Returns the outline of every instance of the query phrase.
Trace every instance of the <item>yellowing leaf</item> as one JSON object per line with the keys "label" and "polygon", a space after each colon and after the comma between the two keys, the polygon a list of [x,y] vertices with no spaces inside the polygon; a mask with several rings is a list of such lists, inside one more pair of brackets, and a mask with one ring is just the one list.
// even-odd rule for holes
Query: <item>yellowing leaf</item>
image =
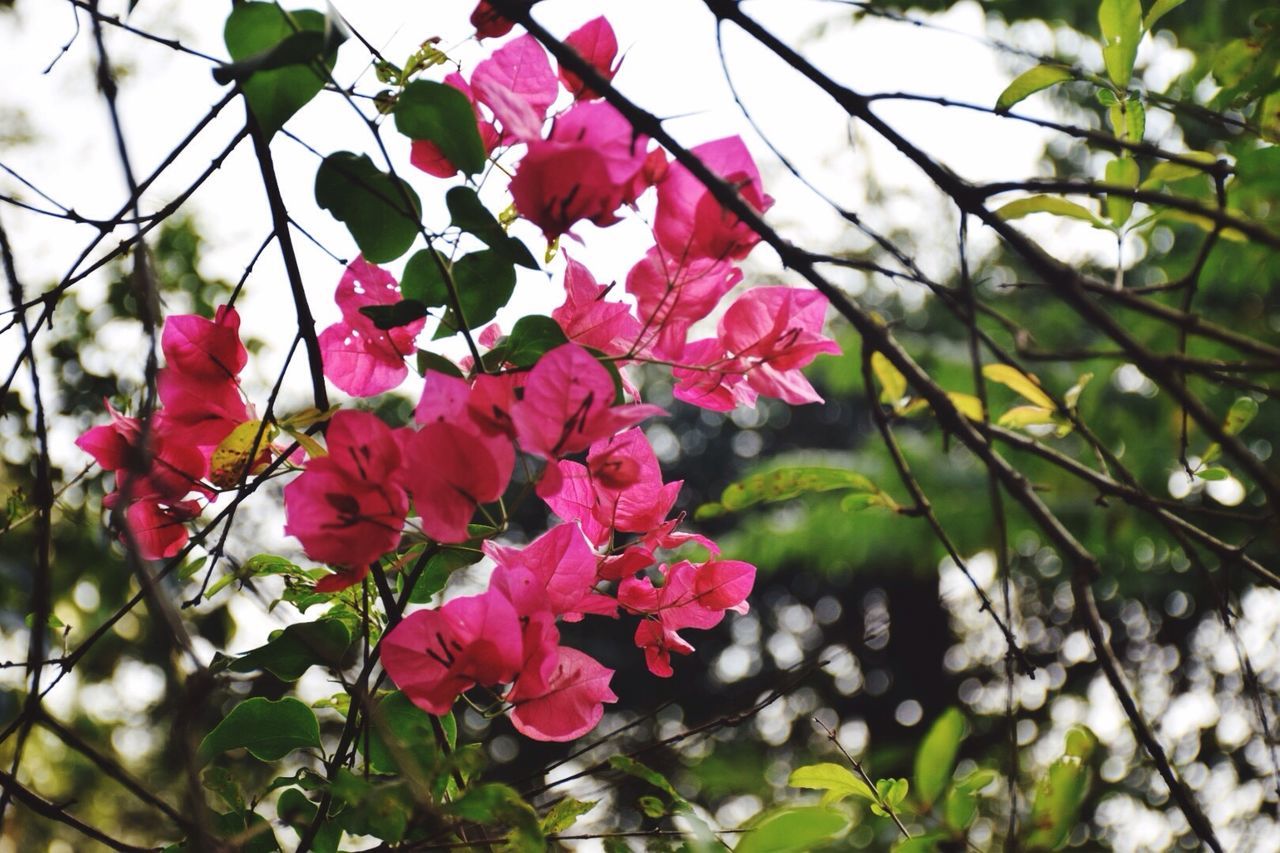
{"label": "yellowing leaf", "polygon": [[321,445],[311,436],[299,430],[286,428],[286,432],[301,446],[310,459],[317,459],[327,456],[327,450]]}
{"label": "yellowing leaf", "polygon": [[[268,425],[263,429],[261,420],[252,420],[239,425],[215,448],[210,461],[210,481],[219,488],[232,488],[246,475],[259,470],[269,462],[271,453],[270,444],[276,433],[274,426]],[[253,465],[249,465],[250,454],[257,452]]]}
{"label": "yellowing leaf", "polygon": [[990,364],[983,367],[983,373],[986,378],[994,382],[1004,385],[1038,406],[1051,410],[1056,410],[1056,405],[1050,397],[1042,390],[1038,381],[1035,377],[1024,373],[1008,365],[1000,364]]}
{"label": "yellowing leaf", "polygon": [[[1143,190],[1153,190],[1167,184],[1206,174],[1205,170],[1187,164],[1164,161],[1154,165],[1140,186]],[[1181,156],[1203,162],[1207,165],[1211,165],[1216,161],[1216,157],[1208,152],[1196,151],[1190,151]]]}
{"label": "yellowing leaf", "polygon": [[882,389],[879,401],[897,409],[906,393],[907,383],[902,373],[880,352],[874,352],[871,356],[871,366]]}
{"label": "yellowing leaf", "polygon": [[1093,377],[1093,372],[1086,372],[1079,377],[1077,381],[1064,395],[1064,402],[1068,409],[1074,410],[1077,406],[1080,395]]}
{"label": "yellowing leaf", "polygon": [[1017,406],[1003,413],[998,420],[998,425],[1009,427],[1023,427],[1031,425],[1055,423],[1055,411],[1035,406]]}
{"label": "yellowing leaf", "polygon": [[841,469],[813,467],[796,467],[780,469],[753,475],[728,486],[722,494],[720,503],[726,511],[737,511],[762,502],[775,502],[791,499],[802,494],[843,489],[852,491],[874,493],[880,491],[869,479],[855,472]]}
{"label": "yellowing leaf", "polygon": [[947,396],[960,413],[971,420],[978,421],[983,421],[983,413],[981,401],[976,396],[955,392],[948,392]]}

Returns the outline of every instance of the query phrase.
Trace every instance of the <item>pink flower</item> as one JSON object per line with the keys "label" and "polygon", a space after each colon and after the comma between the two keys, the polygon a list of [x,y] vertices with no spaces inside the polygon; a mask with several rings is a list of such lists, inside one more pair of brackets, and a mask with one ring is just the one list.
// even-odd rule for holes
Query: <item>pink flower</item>
{"label": "pink flower", "polygon": [[474,432],[451,423],[433,422],[412,434],[405,442],[406,470],[404,477],[419,514],[423,531],[435,541],[453,543],[466,541],[470,537],[467,528],[479,504],[495,501],[503,494],[510,477],[511,469],[509,461],[497,459],[489,446],[479,441]]}
{"label": "pink flower", "polygon": [[157,428],[165,432],[173,441],[191,445],[210,452],[239,425],[251,419],[235,379],[208,380],[182,373],[175,366],[161,368],[157,376],[157,391],[164,408],[156,416]]}
{"label": "pink flower", "polygon": [[660,407],[643,404],[612,405],[615,394],[614,383],[607,370],[585,350],[569,342],[545,353],[530,372],[526,382],[523,399],[513,407],[512,416],[522,449],[529,453],[551,459],[586,449],[595,441],[652,416],[666,414]]}
{"label": "pink flower", "polygon": [[596,498],[594,515],[601,524],[625,532],[645,532],[661,525],[678,496],[683,480],[663,484],[661,469],[650,445],[642,430],[633,428],[591,445],[587,462]]}
{"label": "pink flower", "polygon": [[602,227],[619,222],[616,212],[623,204],[632,204],[645,187],[651,164],[647,152],[647,137],[634,135],[630,124],[609,104],[602,102],[579,102],[557,118],[548,139],[531,141],[509,187],[520,215],[541,227],[548,240],[554,240],[584,218]]}
{"label": "pink flower", "polygon": [[663,677],[671,676],[670,653],[689,654],[694,650],[677,632],[686,628],[707,629],[719,623],[727,609],[746,612],[745,599],[754,584],[755,568],[749,564],[736,561],[714,561],[698,566],[683,561],[662,569],[664,584],[656,589],[648,578],[626,578],[619,585],[618,600],[628,611],[647,617],[638,627],[635,638],[636,645],[644,649],[648,667],[653,674]]}
{"label": "pink flower", "polygon": [[423,395],[415,411],[415,419],[424,426],[404,440],[408,467],[404,484],[414,496],[426,533],[441,542],[461,542],[469,538],[467,527],[479,504],[498,500],[509,483],[516,455],[510,437],[495,420],[494,393],[499,389],[491,383],[484,383],[484,389],[478,396],[465,380],[430,371],[427,375]]}
{"label": "pink flower", "polygon": [[594,592],[594,586],[597,580],[597,558],[590,543],[576,523],[563,523],[552,528],[522,549],[515,548],[488,541],[483,546],[484,552],[497,563],[496,577],[508,576],[508,586],[531,583],[545,600],[546,606],[553,614],[565,617],[567,621],[577,621],[586,613],[616,616],[616,601]]}
{"label": "pink flower", "polygon": [[347,267],[334,296],[344,319],[325,329],[319,337],[325,376],[342,390],[355,396],[371,396],[397,387],[407,374],[404,357],[414,352],[414,340],[425,324],[425,318],[391,330],[380,330],[359,309],[366,306],[395,304],[401,299],[398,284],[390,273],[358,257]]}
{"label": "pink flower", "polygon": [[186,523],[199,515],[201,508],[197,501],[178,501],[169,503],[151,498],[135,501],[126,511],[125,519],[140,557],[150,560],[167,559],[177,556],[189,539]]}
{"label": "pink flower", "polygon": [[506,699],[514,705],[510,716],[516,729],[530,738],[546,741],[568,741],[579,737],[594,728],[603,716],[603,704],[615,702],[618,698],[608,686],[614,671],[603,666],[586,654],[573,648],[559,646],[554,671],[545,687],[537,690],[523,679],[518,680]]}
{"label": "pink flower", "polygon": [[756,392],[795,404],[822,401],[800,370],[821,353],[838,354],[842,351],[835,341],[822,335],[821,330],[828,302],[824,296],[814,291],[777,286],[753,288],[742,295],[726,312],[719,323],[719,340],[747,371],[746,382]]}
{"label": "pink flower", "polygon": [[[654,225],[658,244],[679,264],[693,258],[738,259],[744,257],[759,240],[759,235],[733,214],[725,210],[696,177],[678,163],[673,163],[664,179],[658,186],[658,204]],[[763,192],[757,167],[741,139],[735,136],[709,142],[691,149],[711,171],[736,188],[742,199],[761,214],[770,208],[774,200]]]}
{"label": "pink flower", "polygon": [[309,461],[303,473],[285,488],[286,532],[300,540],[309,558],[355,571],[345,576],[352,584],[361,579],[368,565],[398,545],[409,500],[397,477],[401,462],[401,451],[393,432],[379,418],[367,412],[343,411],[334,415],[327,434],[329,455]]}
{"label": "pink flower", "polygon": [[510,141],[525,141],[538,138],[548,110],[557,97],[559,86],[543,48],[533,36],[525,34],[509,42],[477,66],[471,77],[471,84],[476,100],[490,108],[501,125],[504,136]]}
{"label": "pink flower", "polygon": [[598,284],[588,269],[565,254],[567,263],[564,278],[565,302],[553,311],[551,316],[561,327],[567,338],[586,347],[592,347],[612,356],[626,354],[639,337],[641,326],[626,303],[608,301],[604,298],[612,287]]}
{"label": "pink flower", "polygon": [[518,675],[526,662],[520,617],[510,600],[493,586],[484,594],[453,599],[438,609],[420,610],[408,616],[384,636],[379,659],[387,673],[399,688],[420,708],[436,715],[446,714],[459,695],[474,686],[508,683]]}
{"label": "pink flower", "polygon": [[[607,20],[601,16],[586,23],[564,39],[564,43],[572,48],[607,80],[612,80],[617,71],[614,61],[618,48],[615,33]],[[589,100],[601,97],[599,93],[588,88],[580,78],[563,67],[558,67],[560,81],[576,100]]]}
{"label": "pink flower", "polygon": [[673,367],[673,377],[676,381],[672,396],[687,403],[715,411],[727,412],[739,405],[753,406],[759,394],[745,382],[745,367],[724,351],[724,345],[715,337],[687,343],[680,359],[681,366]]}
{"label": "pink flower", "polygon": [[653,350],[660,356],[673,359],[679,358],[684,348],[689,328],[710,313],[724,296],[742,279],[741,271],[728,262],[706,258],[683,259],[671,256],[659,246],[653,246],[628,274],[625,287],[637,300],[639,317],[643,324],[643,339],[646,344],[656,340]]}
{"label": "pink flower", "polygon": [[247,353],[239,337],[240,318],[234,307],[224,305],[217,308],[214,320],[194,315],[177,315],[169,317],[164,325],[161,342],[166,361],[171,369],[191,378],[213,381],[235,379],[247,362]]}

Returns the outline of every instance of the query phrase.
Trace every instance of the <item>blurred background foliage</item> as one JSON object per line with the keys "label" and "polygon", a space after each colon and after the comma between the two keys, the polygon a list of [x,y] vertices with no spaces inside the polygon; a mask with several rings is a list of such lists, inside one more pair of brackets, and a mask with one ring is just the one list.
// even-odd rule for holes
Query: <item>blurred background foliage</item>
{"label": "blurred background foliage", "polygon": [[[951,705],[964,709],[972,732],[960,755],[966,766],[1005,767],[1005,644],[923,521],[882,508],[842,512],[839,498],[818,495],[701,522],[699,528],[761,569],[750,612],[696,639],[698,650],[669,681],[650,677],[627,632],[565,626],[568,642],[619,669],[613,685],[621,700],[599,730],[605,733],[656,708],[602,751],[634,750],[689,727],[746,709],[775,689],[788,688],[781,700],[704,738],[640,755],[727,827],[794,793],[784,785],[792,767],[837,758],[817,718],[878,776],[907,776],[925,727]],[[1181,771],[1235,850],[1280,850],[1273,742],[1263,733],[1238,650],[1250,656],[1262,707],[1274,724],[1280,676],[1280,595],[1231,565],[1206,574],[1149,517],[1085,486],[1035,457],[1009,452],[1023,472],[1084,545],[1103,560],[1098,597],[1138,697]],[[1067,728],[1086,722],[1102,740],[1093,783],[1072,846],[1151,850],[1196,845],[1123,721],[1071,615],[1071,592],[1061,558],[1007,500],[1015,628],[1039,671],[1016,679],[1016,737],[1025,789],[1061,750]],[[680,506],[691,513],[744,475],[789,463],[846,467],[867,476],[903,504],[909,503],[874,428],[859,372],[860,342],[846,327],[834,327],[847,355],[821,360],[810,373],[826,404],[793,408],[772,402],[724,416],[672,403],[672,417],[647,429],[668,478],[685,480]],[[1195,64],[1148,101],[1153,111],[1165,100],[1183,145],[1255,167],[1234,185],[1229,203],[1257,222],[1280,226],[1280,161],[1275,156],[1276,102],[1270,92],[1242,91],[1226,103],[1220,98],[1258,62],[1275,62],[1279,24],[1271,0],[1191,1],[1164,17],[1160,37],[1195,54]],[[1045,386],[1061,393],[1086,372],[1095,376],[1081,398],[1080,417],[1150,493],[1173,502],[1225,542],[1248,542],[1255,560],[1276,566],[1280,535],[1256,510],[1255,494],[1236,495],[1180,474],[1177,409],[1124,359],[1086,357],[1027,362]],[[184,785],[165,748],[176,715],[195,715],[194,730],[207,732],[222,715],[217,707],[177,708],[166,660],[175,652],[143,617],[126,616],[66,678],[76,680],[76,700],[53,709],[67,727],[165,796]],[[88,633],[138,589],[100,515],[104,473],[96,470],[56,470],[60,492],[54,526],[55,654],[62,631]],[[11,391],[4,402],[0,535],[1,720],[18,713],[30,582],[32,453],[26,400]],[[979,581],[998,599],[986,471],[924,415],[894,424],[912,469]],[[84,427],[101,420],[103,397],[122,405],[138,390],[89,355],[119,327],[135,328],[127,274],[116,267],[103,304],[82,306],[73,290],[59,305],[47,348],[58,380],[57,412]],[[972,262],[975,287],[1009,322],[982,324],[1001,344],[1050,352],[1107,350],[1112,345],[1044,290],[1014,256],[999,249]],[[1201,272],[1195,310],[1223,326],[1265,341],[1280,340],[1280,253],[1265,245],[1219,240]],[[154,814],[49,731],[36,727],[25,766],[38,790],[96,824],[148,842]],[[972,393],[966,328],[938,301],[868,278],[850,282],[942,387]],[[202,275],[199,220],[167,222],[150,246],[168,313],[211,313],[233,286]],[[1048,26],[1068,65],[1081,59],[1070,50],[1096,38],[1096,2],[983,2],[992,36],[1016,47],[1021,25]],[[462,712],[463,739],[487,744],[488,778],[528,786],[567,748],[518,738],[504,719],[490,721]],[[1145,256],[1130,274],[1130,287],[1175,281],[1193,266],[1205,235],[1196,225],[1168,219],[1144,234]],[[645,785],[605,774],[574,791],[579,798],[604,798],[619,829],[664,826],[637,804]],[[86,849],[70,831],[18,809],[6,823],[0,850]],[[194,633],[221,649],[235,626],[227,601],[236,586],[188,614]],[[1244,439],[1272,471],[1280,411],[1269,389]],[[1073,82],[1050,93],[1079,124],[1103,129],[1106,117],[1089,84]],[[1058,176],[1095,178],[1088,143],[1063,137],[1044,152]],[[1154,348],[1172,349],[1177,330],[1138,312],[1124,311],[1124,327]],[[983,850],[1003,833],[1005,793],[992,796],[970,839]],[[1221,415],[1247,390],[1193,378],[1192,390]],[[952,3],[850,5],[844,15],[923,15]],[[292,687],[266,674],[231,685],[238,695],[284,696]],[[843,844],[878,849],[893,836],[880,822],[866,822]],[[671,405],[670,389],[656,372],[642,376],[647,400]],[[1093,462],[1083,438],[1045,439],[1071,458]],[[1212,182],[1205,177],[1179,183],[1178,192],[1212,200]],[[533,532],[546,521],[539,508],[529,503],[516,523]],[[1018,402],[1004,387],[990,385],[994,412]],[[841,250],[889,264],[853,237]],[[1194,355],[1217,358],[1230,352],[1197,340]],[[1227,631],[1219,601],[1226,597],[1237,631]],[[1149,298],[1176,308],[1182,296],[1174,292]],[[576,758],[556,772],[572,772],[596,759]],[[0,763],[9,764],[11,740],[0,747]],[[939,282],[959,286],[958,267]],[[1191,453],[1207,444],[1193,429]],[[911,232],[888,234],[910,247]],[[1002,53],[1020,71],[1026,58]]]}

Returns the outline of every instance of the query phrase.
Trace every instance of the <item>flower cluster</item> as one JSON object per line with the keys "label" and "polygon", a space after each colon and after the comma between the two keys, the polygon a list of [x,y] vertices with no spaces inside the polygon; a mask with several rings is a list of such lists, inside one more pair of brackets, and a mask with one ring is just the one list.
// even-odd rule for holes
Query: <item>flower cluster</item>
{"label": "flower cluster", "polygon": [[199,498],[211,499],[216,491],[204,482],[206,477],[216,489],[233,485],[244,473],[268,461],[270,449],[264,445],[251,463],[241,454],[217,452],[227,437],[248,424],[254,434],[258,429],[242,396],[237,378],[247,362],[247,353],[239,338],[239,316],[233,307],[222,306],[213,320],[193,315],[172,316],[165,324],[160,342],[168,365],[158,372],[157,389],[162,407],[144,426],[139,419],[123,416],[107,403],[112,423],[91,428],[75,442],[104,468],[115,472],[115,491],[103,501],[109,509],[122,511],[129,536],[143,559],[160,559],[175,556],[188,541],[187,522],[199,515],[202,506]]}
{"label": "flower cluster", "polygon": [[[646,192],[655,191],[654,242],[625,276],[625,295],[614,299],[588,268],[565,252],[564,302],[550,314],[562,340],[518,361],[496,324],[476,336],[484,356],[427,370],[411,424],[394,428],[370,412],[339,410],[328,422],[324,448],[309,446],[310,460],[284,490],[286,529],[310,557],[335,569],[315,585],[318,592],[336,592],[362,581],[383,559],[417,545],[478,547],[495,566],[486,591],[411,612],[386,633],[380,660],[394,683],[420,708],[441,715],[468,689],[491,688],[519,730],[532,738],[567,741],[592,729],[615,696],[609,686],[613,670],[561,642],[559,625],[591,616],[635,620],[634,640],[653,675],[670,677],[674,655],[694,651],[683,631],[713,627],[730,611],[745,612],[756,569],[748,563],[722,559],[714,541],[680,528],[685,516],[675,510],[681,482],[667,482],[640,423],[665,411],[641,400],[624,372],[637,361],[671,367],[677,399],[717,411],[754,404],[760,394],[799,404],[821,399],[800,371],[819,354],[840,351],[821,331],[826,301],[816,293],[780,286],[752,286],[722,310],[722,302],[744,281],[739,263],[760,239],[679,163],[672,162],[576,75],[552,66],[536,39],[520,34],[477,65],[468,79],[454,72],[443,81],[467,96],[486,153],[515,162],[509,190],[516,212],[554,242],[585,221],[609,227]],[[234,381],[245,360],[231,309],[211,321],[176,316],[165,329],[166,367],[159,380],[165,409],[156,422],[150,472],[130,494],[150,512],[183,513],[185,491],[204,476],[227,477],[210,469],[209,451],[250,418]],[[400,286],[390,272],[359,257],[347,267],[335,294],[342,319],[318,335],[325,376],[354,397],[380,394],[402,385],[424,318],[386,329],[375,318],[401,301]],[[523,547],[497,540],[502,523],[478,536],[474,518],[505,518],[502,504],[520,459],[536,494],[558,522]],[[772,204],[746,146],[736,136],[699,145],[693,152],[749,205],[763,214]],[[608,80],[617,72],[617,41],[607,21],[598,17],[566,39]],[[103,464],[131,477],[124,459],[138,428],[117,415],[112,426],[93,429],[80,442]],[[451,178],[459,172],[434,142],[416,140],[410,161],[432,177]],[[510,27],[482,2],[472,18],[481,37],[504,36]],[[161,469],[183,472],[180,490],[151,484]],[[177,534],[143,550],[150,557],[174,554]],[[689,340],[692,332],[720,310],[715,335]],[[195,454],[168,455],[171,440]],[[688,543],[706,557],[690,561]]]}

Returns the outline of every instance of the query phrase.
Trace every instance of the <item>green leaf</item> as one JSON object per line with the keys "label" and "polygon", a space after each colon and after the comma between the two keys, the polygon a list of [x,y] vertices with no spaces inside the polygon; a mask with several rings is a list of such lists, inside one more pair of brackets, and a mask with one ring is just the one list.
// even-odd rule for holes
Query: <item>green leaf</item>
{"label": "green leaf", "polygon": [[1145,134],[1146,121],[1145,114],[1145,109],[1142,102],[1132,97],[1126,104],[1126,137],[1128,141],[1135,143],[1141,143]]}
{"label": "green leaf", "polygon": [[322,13],[312,10],[285,11],[272,2],[249,2],[234,6],[224,26],[224,41],[233,62],[216,70],[215,77],[222,75],[221,83],[238,78],[250,108],[265,136],[269,138],[322,89],[327,79],[311,63],[322,56],[324,66],[331,72],[336,62],[336,51],[343,37]]}
{"label": "green leaf", "polygon": [[[397,691],[384,696],[377,702],[370,716],[371,726],[366,757],[370,768],[376,773],[399,774],[407,775],[413,773],[420,775],[436,767],[439,754],[431,715],[416,706],[404,693]],[[444,727],[447,733],[453,726],[452,714],[446,714],[450,725]],[[362,737],[356,745],[363,751],[365,742]],[[404,762],[417,762],[407,766]]]}
{"label": "green leaf", "polygon": [[1156,0],[1149,9],[1143,21],[1143,30],[1148,32],[1152,30],[1157,22],[1166,14],[1181,5],[1186,0]]}
{"label": "green leaf", "polygon": [[[298,788],[288,788],[282,792],[276,804],[276,812],[281,821],[293,828],[301,834],[313,822],[318,808]],[[321,823],[311,849],[321,853],[336,853],[341,839],[342,829],[337,821],[329,820]]]}
{"label": "green leaf", "polygon": [[396,129],[413,140],[426,140],[434,143],[449,162],[467,175],[475,174],[483,169],[488,160],[478,131],[474,109],[463,93],[452,86],[431,81],[418,80],[409,84],[399,96],[394,111]]}
{"label": "green leaf", "polygon": [[1065,68],[1047,65],[1038,65],[1024,72],[1014,79],[998,97],[995,107],[997,113],[1007,112],[1010,108],[1034,93],[1072,79],[1073,73]]}
{"label": "green leaf", "polygon": [[1004,385],[1039,407],[1056,411],[1056,404],[1041,388],[1039,382],[1035,377],[1025,373],[1011,366],[1003,364],[990,364],[983,367],[983,375],[989,380]]}
{"label": "green leaf", "polygon": [[1142,34],[1142,13],[1140,0],[1101,0],[1098,12],[1098,19],[1102,38],[1104,61],[1110,80],[1122,89],[1127,87],[1131,77],[1139,41]]}
{"label": "green leaf", "polygon": [[201,742],[198,749],[200,764],[206,764],[215,756],[232,749],[245,748],[256,758],[262,761],[276,761],[298,748],[321,748],[318,723],[312,710],[299,700],[288,697],[275,701],[256,696],[239,703]]}
{"label": "green leaf", "polygon": [[1096,738],[1085,727],[1074,727],[1067,735],[1066,754],[1053,763],[1039,781],[1032,802],[1029,825],[1032,829],[1026,841],[1026,847],[1056,849],[1064,845],[1076,823],[1079,810],[1086,796],[1091,774],[1085,761],[1096,745]]}
{"label": "green leaf", "polygon": [[1230,409],[1223,424],[1223,430],[1227,435],[1234,436],[1243,431],[1256,416],[1259,408],[1257,403],[1251,398],[1247,397],[1240,397],[1235,400]]}
{"label": "green leaf", "polygon": [[666,804],[658,797],[651,795],[645,795],[638,798],[637,803],[648,818],[660,818],[665,816],[668,811]]}
{"label": "green leaf", "polygon": [[228,808],[234,812],[243,812],[246,806],[244,796],[237,778],[227,768],[217,767],[211,767],[204,770],[201,776],[202,786],[222,799]]}
{"label": "green leaf", "polygon": [[583,801],[570,797],[557,801],[540,821],[542,832],[549,834],[562,832],[572,826],[578,818],[588,813],[597,805],[598,801]]}
{"label": "green leaf", "polygon": [[443,588],[451,574],[456,570],[475,563],[483,556],[480,551],[455,548],[444,548],[429,558],[427,564],[414,586],[409,599],[410,603],[430,603]]}
{"label": "green leaf", "polygon": [[427,306],[416,300],[406,299],[390,305],[374,305],[360,307],[359,311],[371,320],[376,328],[383,330],[393,329],[407,325],[427,316]]}
{"label": "green leaf", "polygon": [[509,262],[534,270],[539,269],[537,262],[523,243],[507,234],[495,216],[481,203],[477,194],[472,188],[459,186],[450,189],[446,195],[446,203],[454,226],[476,237]]}
{"label": "green leaf", "polygon": [[378,170],[368,156],[343,151],[327,156],[316,173],[315,192],[316,203],[345,224],[365,258],[372,263],[384,263],[400,257],[412,244],[419,233],[422,204],[413,189],[403,180]]}
{"label": "green leaf", "polygon": [[1095,96],[1099,103],[1107,107],[1113,107],[1118,105],[1119,101],[1114,91],[1109,88],[1101,87],[1095,92]]}
{"label": "green leaf", "polygon": [[995,211],[996,215],[1006,220],[1018,219],[1033,213],[1043,212],[1061,216],[1065,216],[1085,221],[1098,228],[1105,229],[1106,225],[1099,217],[1079,204],[1054,196],[1037,195],[1013,201]]}
{"label": "green leaf", "polygon": [[995,770],[987,769],[978,769],[956,780],[953,786],[958,790],[975,794],[980,792],[998,779],[999,775]]}
{"label": "green leaf", "polygon": [[512,826],[512,835],[507,838],[517,850],[541,851],[545,849],[545,838],[536,814],[533,809],[514,789],[502,784],[488,783],[469,788],[464,795],[447,806],[444,811],[462,819],[487,826],[497,823]]}
{"label": "green leaf", "polygon": [[948,789],[944,798],[942,810],[945,822],[950,826],[959,829],[966,829],[976,818],[978,811],[977,798],[972,794],[953,787]]}
{"label": "green leaf", "polygon": [[453,266],[452,271],[463,313],[469,328],[477,328],[493,319],[497,311],[506,305],[514,291],[516,276],[512,263],[493,250],[472,253],[461,258]]}
{"label": "green leaf", "polygon": [[413,809],[413,800],[406,783],[400,780],[386,781],[386,777],[361,778],[345,768],[340,768],[330,788],[334,800],[343,806],[338,813],[336,822],[349,833],[359,835],[375,835],[382,840],[393,843],[402,839],[407,829],[410,813]]}
{"label": "green leaf", "polygon": [[849,796],[855,796],[871,802],[875,802],[875,795],[867,784],[846,767],[833,763],[822,763],[798,768],[791,773],[788,779],[788,785],[800,788],[823,790],[827,792],[823,800],[824,806]]}
{"label": "green leaf", "polygon": [[464,378],[463,373],[453,361],[437,353],[419,349],[417,353],[417,370],[420,375],[424,375],[429,371],[433,371],[459,379]]}
{"label": "green leaf", "polygon": [[738,511],[762,502],[771,503],[790,499],[804,494],[840,490],[848,490],[864,492],[879,492],[874,483],[864,476],[855,472],[841,469],[813,467],[789,467],[753,475],[726,487],[722,494],[720,503],[729,511]]}
{"label": "green leaf", "polygon": [[[1185,164],[1165,161],[1155,164],[1150,170],[1146,179],[1140,183],[1140,187],[1145,190],[1152,190],[1157,189],[1166,184],[1205,175],[1207,171]],[[1204,161],[1207,165],[1211,165],[1217,160],[1214,156],[1206,152],[1193,151],[1187,152],[1182,156]]]}
{"label": "green leaf", "polygon": [[939,832],[932,832],[924,835],[898,839],[891,848],[892,853],[937,853],[941,848],[938,843],[946,840],[948,836]]}
{"label": "green leaf", "polygon": [[450,263],[439,251],[429,248],[420,250],[412,255],[406,263],[400,283],[402,297],[407,300],[415,300],[427,306],[443,306],[449,303],[448,289],[444,271],[449,270]]}
{"label": "green leaf", "polygon": [[749,822],[750,831],[744,834],[734,850],[738,853],[805,853],[841,838],[853,823],[847,815],[822,807],[810,807],[792,808],[783,807],[774,809],[757,816]]}
{"label": "green leaf", "polygon": [[951,776],[960,744],[966,734],[966,724],[963,715],[957,708],[950,707],[931,726],[916,752],[914,766],[914,777],[917,796],[926,809],[930,808],[945,788]]}
{"label": "green leaf", "polygon": [[550,317],[539,315],[530,315],[520,319],[515,325],[505,344],[504,359],[519,367],[531,367],[546,352],[567,342],[565,335],[559,324]]}
{"label": "green leaf", "polygon": [[258,554],[248,559],[242,566],[241,574],[247,577],[263,575],[280,574],[297,574],[302,570],[290,560],[271,554]]}
{"label": "green leaf", "polygon": [[614,755],[609,760],[610,767],[642,780],[665,792],[675,802],[685,804],[685,799],[680,795],[663,774],[632,758],[621,755]]}
{"label": "green leaf", "polygon": [[[1125,157],[1112,159],[1105,165],[1105,183],[1132,188],[1137,186],[1139,179],[1139,166],[1135,160]],[[1134,203],[1132,198],[1108,193],[1105,199],[1106,214],[1116,227],[1124,225],[1131,215]]]}
{"label": "green leaf", "polygon": [[347,625],[336,619],[322,617],[319,621],[289,625],[264,645],[254,649],[237,658],[219,661],[212,667],[213,671],[225,670],[244,672],[265,669],[283,681],[296,681],[312,664],[339,669],[353,648],[353,637]]}
{"label": "green leaf", "polygon": [[1219,481],[1228,479],[1231,475],[1228,469],[1220,467],[1210,467],[1201,469],[1195,472],[1197,477],[1206,481]]}

